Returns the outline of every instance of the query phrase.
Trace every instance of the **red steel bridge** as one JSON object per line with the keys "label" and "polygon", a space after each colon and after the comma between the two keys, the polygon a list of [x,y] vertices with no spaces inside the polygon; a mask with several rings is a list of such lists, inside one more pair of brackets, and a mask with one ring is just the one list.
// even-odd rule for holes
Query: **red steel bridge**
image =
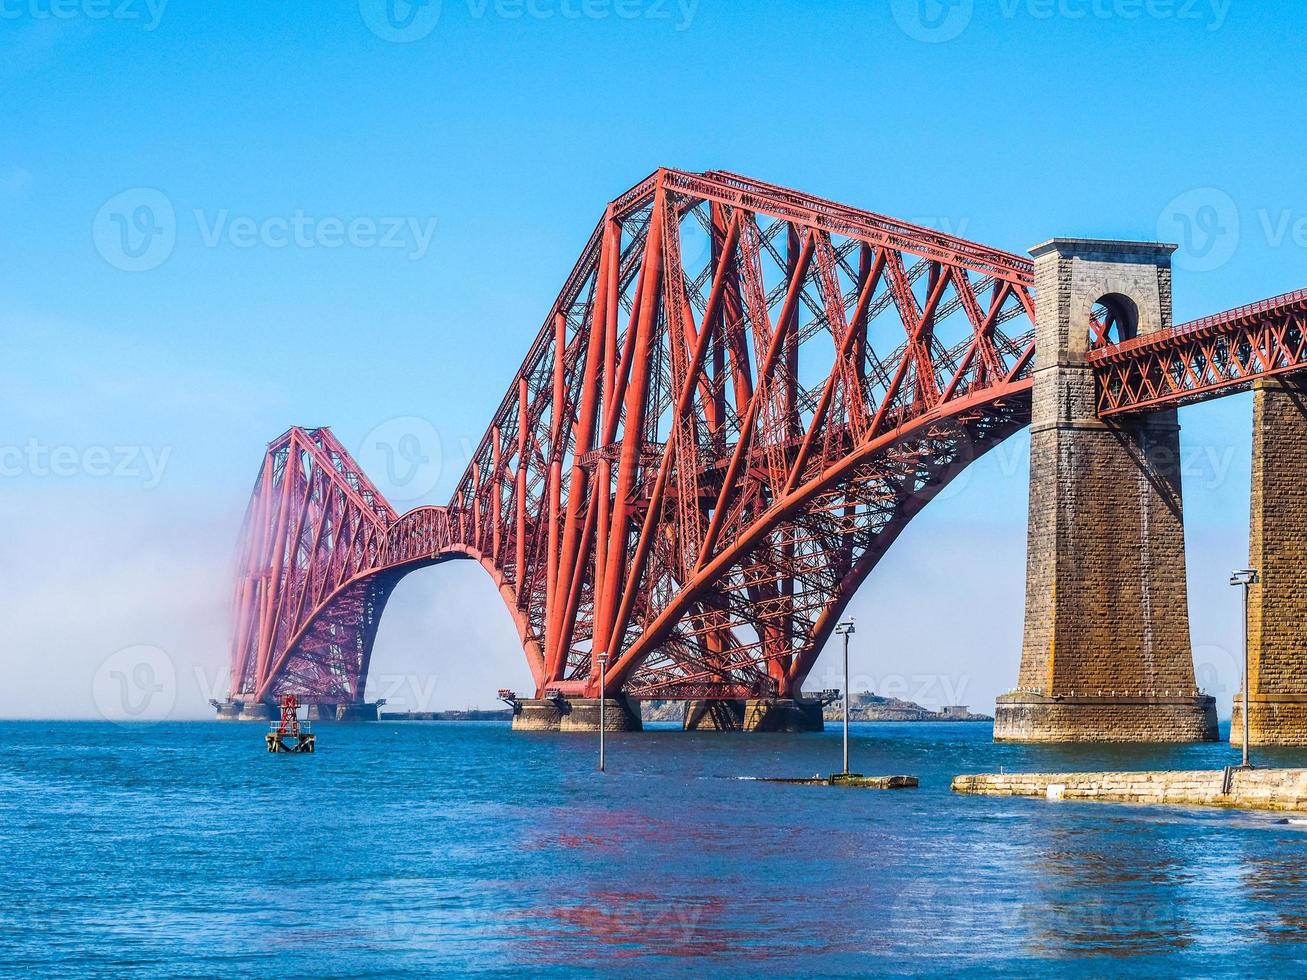
{"label": "red steel bridge", "polygon": [[[910,520],[969,463],[1030,422],[1035,313],[1031,262],[1019,256],[737,175],[660,170],[608,205],[493,417],[450,503],[397,514],[329,430],[292,428],[269,446],[247,513],[240,558],[232,664],[232,695],[267,702],[292,691],[308,702],[361,702],[380,615],[398,580],[415,569],[455,559],[479,561],[496,583],[517,628],[538,694],[597,697],[596,652],[609,653],[608,688],[638,699],[795,697],[850,598]],[[1220,395],[1307,366],[1307,290],[1138,338],[1123,337],[1110,309],[1100,309],[1089,358],[1098,379],[1101,417],[1151,411]]]}

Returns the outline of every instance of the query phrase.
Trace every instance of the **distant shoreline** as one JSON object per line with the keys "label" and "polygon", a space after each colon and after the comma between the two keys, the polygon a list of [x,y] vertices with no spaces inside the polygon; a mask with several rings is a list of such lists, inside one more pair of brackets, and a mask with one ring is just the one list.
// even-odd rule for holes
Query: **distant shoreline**
{"label": "distant shoreline", "polygon": [[[378,721],[512,721],[512,711],[507,708],[473,708],[473,710],[453,711],[400,711],[382,712]],[[889,711],[880,717],[864,709],[859,711],[850,711],[848,718],[851,724],[881,723],[926,724],[937,721],[994,721],[990,715],[950,716],[940,712],[922,711],[913,715],[892,715]],[[684,716],[668,717],[659,712],[651,712],[651,716],[643,720],[648,724],[680,724]],[[825,721],[840,721],[838,710],[833,715],[827,710]]]}

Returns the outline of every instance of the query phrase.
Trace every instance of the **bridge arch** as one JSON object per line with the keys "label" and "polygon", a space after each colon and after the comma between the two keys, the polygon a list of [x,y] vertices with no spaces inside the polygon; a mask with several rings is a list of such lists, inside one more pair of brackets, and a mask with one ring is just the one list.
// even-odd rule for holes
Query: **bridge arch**
{"label": "bridge arch", "polygon": [[[361,692],[377,621],[396,582],[413,569],[460,558],[478,561],[492,576],[513,617],[538,689],[592,696],[598,687],[592,652],[610,653],[612,682],[638,697],[726,697],[797,690],[843,606],[903,528],[967,463],[1027,423],[1034,338],[1031,264],[1015,255],[731,174],[660,171],[609,204],[502,402],[448,505],[396,515],[327,430],[294,430],[271,448],[247,518],[232,689],[266,698],[289,683],[310,696]],[[703,245],[681,250],[682,235]]]}
{"label": "bridge arch", "polygon": [[1092,305],[1090,316],[1089,349],[1097,349],[1135,339],[1138,335],[1139,325],[1139,309],[1134,300],[1124,293],[1114,292],[1099,297]]}

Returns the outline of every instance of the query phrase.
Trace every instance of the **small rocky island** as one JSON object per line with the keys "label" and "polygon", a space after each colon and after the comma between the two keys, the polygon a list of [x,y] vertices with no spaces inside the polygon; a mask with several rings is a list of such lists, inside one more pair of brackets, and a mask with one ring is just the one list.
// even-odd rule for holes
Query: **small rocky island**
{"label": "small rocky island", "polygon": [[[938,711],[932,711],[917,703],[896,698],[879,696],[866,691],[852,694],[850,700],[850,721],[970,721],[985,722],[994,721],[992,716],[969,711],[968,705],[947,705]],[[842,706],[840,700],[824,707],[823,716],[826,721],[842,721]]]}

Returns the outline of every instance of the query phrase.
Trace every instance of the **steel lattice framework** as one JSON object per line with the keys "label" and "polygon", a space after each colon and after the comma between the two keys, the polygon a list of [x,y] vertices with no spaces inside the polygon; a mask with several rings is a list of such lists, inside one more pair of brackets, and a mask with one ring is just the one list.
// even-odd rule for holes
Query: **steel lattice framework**
{"label": "steel lattice framework", "polygon": [[[795,696],[850,597],[910,520],[966,465],[1029,422],[1034,343],[1031,265],[1016,255],[731,174],[659,171],[608,205],[447,505],[397,515],[328,430],[291,429],[269,447],[243,529],[232,662],[232,695],[268,701],[293,690],[309,701],[361,701],[380,612],[398,580],[416,568],[453,559],[475,559],[492,575],[516,624],[538,694],[597,695],[593,652],[610,652],[609,685],[637,698]],[[1103,323],[1091,359],[1101,382],[1104,416],[1202,397],[1303,364],[1302,293],[1150,337],[1111,345],[1113,324]]]}
{"label": "steel lattice framework", "polygon": [[661,170],[608,205],[448,505],[397,516],[328,430],[293,429],[270,446],[247,516],[238,588],[232,693],[267,700],[291,689],[321,702],[361,700],[378,617],[396,581],[413,568],[455,558],[476,559],[492,574],[516,623],[539,692],[596,693],[592,651],[611,651],[610,684],[636,697],[733,697],[796,693],[849,598],[910,519],[965,465],[1028,422],[1033,330],[1030,263],[1015,255],[731,174]]}
{"label": "steel lattice framework", "polygon": [[1255,380],[1289,374],[1307,367],[1307,290],[1300,290],[1219,314],[1209,316],[1162,332],[1128,340],[1090,352],[1088,358],[1099,381],[1098,414],[1103,417],[1178,406],[1228,394],[1249,387]]}

